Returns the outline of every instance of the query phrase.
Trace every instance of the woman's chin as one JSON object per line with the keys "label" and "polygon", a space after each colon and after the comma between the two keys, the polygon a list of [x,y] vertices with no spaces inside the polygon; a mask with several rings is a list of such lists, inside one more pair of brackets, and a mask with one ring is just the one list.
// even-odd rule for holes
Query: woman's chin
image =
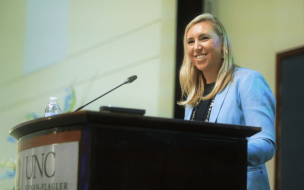
{"label": "woman's chin", "polygon": [[196,68],[201,71],[203,72],[205,70],[206,66],[206,64],[196,64]]}

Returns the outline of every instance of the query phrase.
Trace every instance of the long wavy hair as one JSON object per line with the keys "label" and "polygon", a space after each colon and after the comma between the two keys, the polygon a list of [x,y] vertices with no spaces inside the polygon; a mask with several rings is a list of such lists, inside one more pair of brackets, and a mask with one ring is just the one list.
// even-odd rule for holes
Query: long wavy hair
{"label": "long wavy hair", "polygon": [[[186,100],[182,100],[177,103],[183,106],[187,105],[194,106],[198,101],[203,100],[207,100],[213,98],[218,93],[222,91],[233,79],[234,71],[236,67],[234,59],[232,54],[231,45],[230,39],[228,34],[221,22],[217,18],[210,14],[206,13],[198,16],[191,21],[187,26],[185,30],[183,42],[184,46],[184,56],[183,63],[180,70],[180,76],[179,76],[182,93],[182,99],[187,98]],[[201,22],[208,22],[212,24],[213,28],[217,35],[221,38],[222,42],[222,62],[216,80],[214,89],[207,95],[203,97],[204,91],[204,82],[205,80],[202,71],[198,70],[195,66],[191,61],[187,53],[187,33],[192,26]]]}

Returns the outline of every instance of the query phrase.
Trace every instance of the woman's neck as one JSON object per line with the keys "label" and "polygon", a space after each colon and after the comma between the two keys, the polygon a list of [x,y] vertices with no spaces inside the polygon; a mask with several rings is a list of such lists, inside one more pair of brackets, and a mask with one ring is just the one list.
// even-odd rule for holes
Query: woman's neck
{"label": "woman's neck", "polygon": [[204,74],[205,82],[206,84],[210,84],[215,82],[217,78],[217,72],[216,74],[208,72],[206,73],[202,73]]}
{"label": "woman's neck", "polygon": [[206,84],[210,84],[215,82],[217,78],[217,77],[221,64],[219,64],[218,67],[214,67],[207,69],[209,70],[203,71],[202,70],[205,80]]}

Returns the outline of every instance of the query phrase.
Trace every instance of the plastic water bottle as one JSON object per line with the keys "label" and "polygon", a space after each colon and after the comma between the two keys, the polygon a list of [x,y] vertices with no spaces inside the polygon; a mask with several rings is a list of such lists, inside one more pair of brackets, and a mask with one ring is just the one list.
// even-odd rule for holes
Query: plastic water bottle
{"label": "plastic water bottle", "polygon": [[57,97],[50,97],[50,102],[47,106],[45,110],[45,117],[47,117],[59,114],[61,113],[61,110],[58,104],[57,103]]}

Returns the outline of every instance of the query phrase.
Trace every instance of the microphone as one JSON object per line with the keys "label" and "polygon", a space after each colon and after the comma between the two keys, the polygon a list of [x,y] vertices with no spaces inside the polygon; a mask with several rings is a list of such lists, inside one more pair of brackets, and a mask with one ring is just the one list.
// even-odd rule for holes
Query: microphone
{"label": "microphone", "polygon": [[130,83],[131,83],[137,79],[137,76],[135,75],[132,76],[126,79],[123,83],[109,91],[93,100],[86,104],[80,107],[73,112],[76,112],[80,110],[86,106],[90,104],[100,98],[116,89],[125,84]]}
{"label": "microphone", "polygon": [[126,79],[125,83],[131,83],[138,78],[136,77],[138,76],[134,75]]}

